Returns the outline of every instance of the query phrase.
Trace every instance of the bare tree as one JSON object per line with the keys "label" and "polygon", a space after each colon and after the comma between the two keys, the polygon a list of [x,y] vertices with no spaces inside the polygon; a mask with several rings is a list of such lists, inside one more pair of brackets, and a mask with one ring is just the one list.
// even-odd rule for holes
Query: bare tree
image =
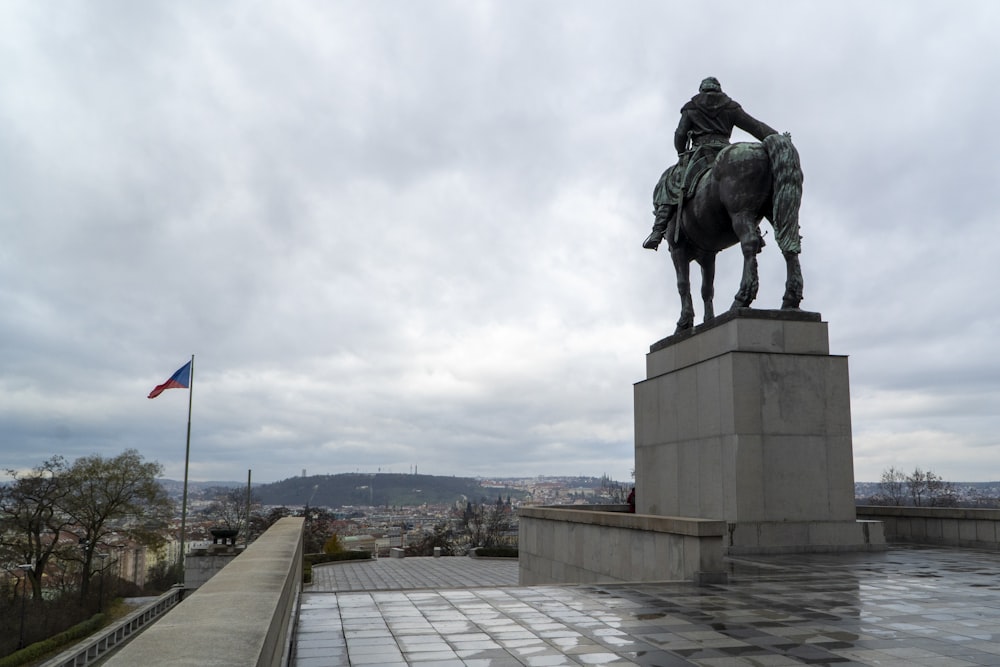
{"label": "bare tree", "polygon": [[306,508],[303,538],[304,553],[322,553],[324,546],[331,536],[335,534],[334,524],[337,515],[325,508],[312,507]]}
{"label": "bare tree", "polygon": [[166,492],[156,479],[162,472],[162,465],[156,462],[146,462],[136,449],[127,449],[121,455],[107,459],[95,454],[77,459],[63,477],[69,490],[61,502],[62,508],[71,519],[80,539],[80,560],[82,564],[81,599],[86,599],[91,576],[94,571],[94,559],[106,537],[112,532],[120,532],[143,544],[154,547],[160,546],[165,540],[162,528],[172,509],[172,504]]}
{"label": "bare tree", "polygon": [[879,491],[873,499],[876,504],[901,506],[906,498],[904,484],[906,480],[906,474],[893,466],[883,471],[879,485]]}
{"label": "bare tree", "polygon": [[953,507],[958,505],[958,499],[952,483],[944,481],[941,477],[928,470],[924,478],[927,491],[928,504],[932,506],[947,507]]}
{"label": "bare tree", "polygon": [[408,546],[406,550],[408,555],[415,556],[433,556],[435,548],[440,548],[445,555],[453,555],[455,550],[455,536],[454,531],[448,522],[440,522],[434,526],[433,531],[425,534],[416,542]]}
{"label": "bare tree", "polygon": [[11,484],[0,487],[0,547],[5,561],[13,560],[20,564],[31,564],[32,568],[26,571],[26,576],[31,583],[33,600],[42,599],[42,577],[50,561],[56,556],[62,547],[59,540],[61,533],[71,524],[68,516],[60,507],[69,490],[63,477],[68,468],[64,458],[55,456],[36,467],[29,473],[24,475],[9,469],[5,472],[14,479]]}
{"label": "bare tree", "polygon": [[221,487],[213,490],[214,499],[206,509],[206,513],[214,520],[228,529],[238,531],[238,534],[249,541],[247,531],[252,522],[250,518],[261,506],[259,501],[251,491],[248,503],[246,488],[227,488]]}
{"label": "bare tree", "polygon": [[907,475],[905,481],[907,490],[912,506],[918,507],[924,504],[924,500],[928,493],[927,475],[919,466],[914,469],[913,473]]}
{"label": "bare tree", "polygon": [[878,493],[871,500],[875,504],[900,506],[906,504],[917,507],[924,506],[956,506],[958,502],[957,495],[952,484],[933,472],[922,470],[918,465],[912,473],[906,474],[893,466],[883,471]]}
{"label": "bare tree", "polygon": [[485,501],[475,504],[468,502],[465,511],[462,516],[462,521],[471,546],[489,547],[499,545],[502,537],[510,528],[510,506],[498,497],[496,503],[487,504]]}
{"label": "bare tree", "polygon": [[470,500],[468,501],[462,517],[462,524],[469,541],[470,546],[478,546],[482,545],[485,538],[485,517],[482,503],[474,505]]}

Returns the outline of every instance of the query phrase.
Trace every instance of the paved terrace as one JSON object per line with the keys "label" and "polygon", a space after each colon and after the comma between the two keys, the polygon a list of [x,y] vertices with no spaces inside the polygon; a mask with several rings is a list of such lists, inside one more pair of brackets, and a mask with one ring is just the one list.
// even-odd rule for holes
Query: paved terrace
{"label": "paved terrace", "polygon": [[755,557],[733,561],[729,584],[700,587],[685,583],[518,587],[515,562],[461,558],[410,558],[314,567],[315,584],[302,595],[293,667],[344,665],[397,665],[495,667],[567,665],[732,666],[828,665],[931,666],[1000,665],[1000,553],[929,547],[895,547],[884,553]]}

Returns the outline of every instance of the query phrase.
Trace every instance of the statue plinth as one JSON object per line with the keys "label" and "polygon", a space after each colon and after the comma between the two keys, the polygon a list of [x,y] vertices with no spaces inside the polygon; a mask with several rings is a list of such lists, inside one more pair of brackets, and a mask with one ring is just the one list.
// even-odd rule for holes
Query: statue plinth
{"label": "statue plinth", "polygon": [[689,333],[672,336],[653,345],[647,357],[647,379],[635,384],[636,491],[637,513],[722,520],[728,523],[727,549],[730,554],[885,548],[879,525],[856,521],[848,366],[846,356],[830,355],[827,325],[818,313],[740,309],[725,314]]}

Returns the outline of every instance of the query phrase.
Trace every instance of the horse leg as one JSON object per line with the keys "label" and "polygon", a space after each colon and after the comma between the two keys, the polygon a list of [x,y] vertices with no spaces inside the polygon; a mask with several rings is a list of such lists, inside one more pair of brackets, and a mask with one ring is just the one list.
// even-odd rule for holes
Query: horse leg
{"label": "horse leg", "polygon": [[693,327],[694,323],[694,312],[690,286],[690,257],[682,245],[671,249],[671,256],[676,272],[678,293],[681,301],[681,312],[674,334],[679,333]]}
{"label": "horse leg", "polygon": [[701,295],[703,300],[704,308],[704,322],[708,322],[715,317],[714,310],[714,284],[716,261],[716,255],[714,253],[703,256],[699,262],[701,267],[702,277]]}
{"label": "horse leg", "polygon": [[738,214],[733,216],[733,228],[740,241],[740,245],[744,258],[743,272],[739,289],[730,308],[731,310],[743,307],[749,307],[756,297],[759,285],[757,260],[756,255],[760,253],[762,246],[762,241],[757,227],[758,219],[748,214]]}
{"label": "horse leg", "polygon": [[799,260],[798,253],[787,252],[783,253],[786,263],[786,274],[787,272],[785,291],[782,303],[782,310],[798,310],[801,301],[803,297],[803,279]]}

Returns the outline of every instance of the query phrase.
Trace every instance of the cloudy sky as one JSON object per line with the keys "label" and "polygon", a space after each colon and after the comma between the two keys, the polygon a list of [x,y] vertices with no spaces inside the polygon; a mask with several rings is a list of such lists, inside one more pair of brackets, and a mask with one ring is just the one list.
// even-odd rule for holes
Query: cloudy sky
{"label": "cloudy sky", "polygon": [[[609,474],[625,481],[633,465],[632,383],[643,379],[647,346],[672,332],[679,308],[669,256],[640,248],[652,222],[650,192],[661,171],[675,160],[671,140],[681,106],[710,74],[755,117],[793,136],[803,160],[804,307],[829,322],[832,353],[850,355],[856,479],[875,481],[887,466],[928,468],[953,481],[1000,480],[998,156],[1000,2],[644,2],[528,1],[74,2],[8,0],[0,9],[0,468],[28,468],[49,456],[116,455],[129,446],[164,464],[167,477],[182,477],[189,392],[173,389],[150,401],[146,394],[195,354],[191,478],[271,481],[295,475],[379,470],[464,475]],[[773,242],[762,253],[759,308],[780,306],[784,266]],[[717,308],[729,306],[742,258],[732,249],[720,256]]]}

